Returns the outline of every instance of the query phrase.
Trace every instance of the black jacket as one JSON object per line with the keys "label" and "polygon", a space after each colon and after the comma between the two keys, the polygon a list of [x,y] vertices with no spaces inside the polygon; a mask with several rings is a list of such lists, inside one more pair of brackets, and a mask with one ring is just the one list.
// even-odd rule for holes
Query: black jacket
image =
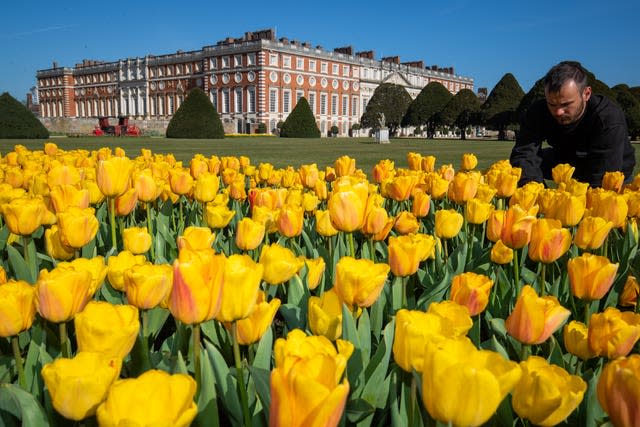
{"label": "black jacket", "polygon": [[553,149],[553,164],[568,163],[575,167],[574,178],[595,187],[601,186],[604,173],[608,171],[623,171],[626,180],[632,177],[635,164],[635,151],[629,142],[627,126],[623,112],[616,104],[607,98],[599,95],[592,95],[587,104],[585,112],[579,122],[569,125],[559,125],[549,111],[545,99],[537,101],[530,107],[521,121],[520,128],[510,159],[511,164],[522,168],[521,185],[531,180],[543,182],[541,142],[546,141]]}

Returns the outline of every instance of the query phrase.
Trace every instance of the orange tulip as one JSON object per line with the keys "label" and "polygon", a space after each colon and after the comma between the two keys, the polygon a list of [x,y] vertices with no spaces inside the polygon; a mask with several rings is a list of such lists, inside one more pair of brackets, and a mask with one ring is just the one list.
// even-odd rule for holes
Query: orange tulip
{"label": "orange tulip", "polygon": [[530,259],[536,262],[551,263],[560,258],[570,247],[572,240],[572,236],[568,229],[563,228],[559,220],[541,218],[534,222],[531,228],[531,238],[530,238],[528,255]]}
{"label": "orange tulip", "polygon": [[608,415],[613,425],[617,427],[630,427],[640,425],[640,355],[634,354],[626,358],[622,358],[612,361],[605,365],[600,375],[597,385],[597,395],[599,403]]}
{"label": "orange tulip", "polygon": [[396,216],[395,221],[393,226],[394,230],[400,234],[407,234],[419,232],[420,224],[418,220],[411,212],[407,211],[402,211]]}
{"label": "orange tulip", "polygon": [[473,198],[477,192],[478,182],[476,177],[466,172],[457,172],[450,183],[448,190],[448,198],[458,204],[462,204]]}
{"label": "orange tulip", "polygon": [[396,201],[404,201],[409,199],[413,190],[417,183],[417,176],[413,175],[406,175],[404,176],[397,176],[385,182],[384,187],[384,193],[390,198]]}
{"label": "orange tulip", "polygon": [[597,300],[604,297],[611,287],[616,276],[618,268],[618,264],[611,263],[608,258],[585,253],[580,256],[570,259],[567,264],[569,279],[572,293],[575,297],[588,300]]}
{"label": "orange tulip", "polygon": [[130,188],[119,196],[115,197],[115,212],[117,216],[126,216],[130,214],[135,208],[137,206],[138,200],[137,192],[135,188]]}
{"label": "orange tulip", "polygon": [[592,314],[589,321],[588,332],[588,341],[589,349],[597,356],[605,356],[610,359],[614,359],[625,356],[629,354],[640,337],[640,314],[627,311],[622,312],[616,308],[612,307],[607,307],[604,312]]}
{"label": "orange tulip", "polygon": [[509,334],[519,341],[525,344],[540,344],[547,340],[557,329],[561,327],[568,318],[571,312],[560,305],[556,297],[551,296],[539,297],[534,289],[530,285],[524,286],[512,312],[505,321],[505,326]]}
{"label": "orange tulip", "polygon": [[487,237],[490,241],[495,242],[501,240],[501,236],[506,216],[506,210],[493,210],[490,214],[487,222],[487,226],[486,231]]}
{"label": "orange tulip", "polygon": [[356,169],[356,160],[346,155],[344,155],[335,160],[334,166],[337,177],[348,176],[354,174]]}
{"label": "orange tulip", "polygon": [[613,227],[613,223],[603,218],[591,216],[583,218],[579,224],[574,238],[574,242],[580,249],[587,250],[599,249],[603,244],[609,233]]}
{"label": "orange tulip", "polygon": [[507,210],[504,218],[504,222],[501,235],[500,237],[504,244],[514,249],[520,249],[529,243],[531,236],[531,229],[536,220],[537,209],[539,208],[535,207],[527,211],[523,209],[518,205],[513,205]]}
{"label": "orange tulip", "polygon": [[418,218],[422,218],[428,215],[430,210],[431,201],[431,197],[424,191],[420,189],[416,188],[412,196],[412,204],[411,213]]}
{"label": "orange tulip", "polygon": [[635,276],[629,275],[626,280],[622,291],[619,296],[619,305],[623,307],[636,307],[638,299],[640,295],[640,285],[637,280]]}
{"label": "orange tulip", "polygon": [[461,169],[464,170],[470,170],[475,169],[478,163],[477,157],[472,153],[465,153],[462,155],[461,164]]}
{"label": "orange tulip", "polygon": [[624,174],[619,171],[609,171],[604,173],[602,180],[602,189],[613,191],[617,193],[621,192],[624,181]]}
{"label": "orange tulip", "polygon": [[470,316],[474,316],[479,314],[484,311],[488,303],[490,293],[494,283],[490,278],[484,275],[471,272],[466,272],[457,275],[452,279],[451,288],[451,300],[468,308]]}
{"label": "orange tulip", "polygon": [[280,233],[284,236],[289,238],[299,236],[302,232],[304,220],[304,210],[301,206],[287,205],[280,209],[276,218],[276,224]]}

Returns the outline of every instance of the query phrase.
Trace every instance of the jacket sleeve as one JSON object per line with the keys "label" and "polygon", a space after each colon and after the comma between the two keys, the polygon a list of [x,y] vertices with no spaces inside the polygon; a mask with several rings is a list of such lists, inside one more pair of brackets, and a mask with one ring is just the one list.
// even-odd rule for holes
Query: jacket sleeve
{"label": "jacket sleeve", "polygon": [[516,137],[516,141],[511,153],[510,160],[511,165],[522,168],[522,173],[519,185],[522,185],[530,181],[544,182],[543,172],[541,167],[542,163],[542,158],[540,152],[543,138],[537,130],[533,120],[531,112],[528,112],[520,123],[520,129]]}
{"label": "jacket sleeve", "polygon": [[587,156],[588,174],[587,180],[591,186],[601,186],[604,173],[608,171],[623,171],[624,148],[627,143],[628,135],[626,124],[623,122],[617,122],[608,126],[604,126],[600,132],[594,132],[593,138],[590,144],[589,152]]}

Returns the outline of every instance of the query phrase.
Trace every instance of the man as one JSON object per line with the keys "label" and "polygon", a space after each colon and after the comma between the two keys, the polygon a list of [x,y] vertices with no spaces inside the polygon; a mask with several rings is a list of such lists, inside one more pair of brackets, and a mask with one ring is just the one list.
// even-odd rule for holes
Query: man
{"label": "man", "polygon": [[[601,186],[604,173],[608,171],[620,171],[624,173],[626,182],[631,182],[635,163],[635,152],[629,141],[627,126],[623,112],[614,102],[603,96],[592,94],[592,88],[587,85],[587,74],[578,62],[564,61],[551,68],[544,79],[545,99],[535,101],[525,114],[520,124],[520,128],[510,159],[511,164],[522,168],[521,185],[529,181],[543,182],[543,179],[551,179],[551,170],[556,164],[567,163],[575,167],[574,178],[595,187]],[[542,141],[547,142],[550,147],[542,149]]]}

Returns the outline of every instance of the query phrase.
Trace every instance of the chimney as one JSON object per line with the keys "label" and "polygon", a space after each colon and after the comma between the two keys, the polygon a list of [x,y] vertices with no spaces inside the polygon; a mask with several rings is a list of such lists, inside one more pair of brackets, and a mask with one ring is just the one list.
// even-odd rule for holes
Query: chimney
{"label": "chimney", "polygon": [[53,61],[52,66],[53,69],[58,68],[58,63],[57,61]]}

